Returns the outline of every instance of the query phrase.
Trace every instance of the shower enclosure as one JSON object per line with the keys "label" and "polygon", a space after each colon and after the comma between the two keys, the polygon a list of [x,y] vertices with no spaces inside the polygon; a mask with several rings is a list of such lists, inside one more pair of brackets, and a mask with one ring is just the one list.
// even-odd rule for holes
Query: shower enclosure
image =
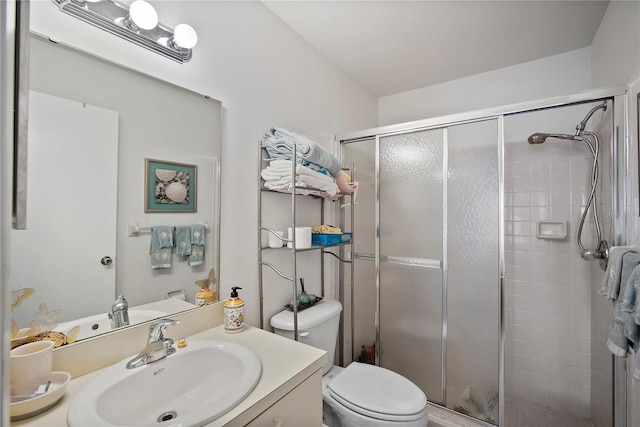
{"label": "shower enclosure", "polygon": [[[623,104],[624,89],[614,88],[562,98],[372,129],[339,137],[343,164],[353,164],[355,178],[360,184],[354,207],[346,206],[342,218],[354,217],[353,267],[343,273],[339,291],[345,303],[343,357],[355,361],[367,347],[375,347],[375,363],[408,377],[424,391],[430,403],[429,413],[480,425],[537,425],[544,420],[531,418],[531,407],[558,414],[557,422],[581,422],[591,417],[591,335],[591,281],[598,282],[603,275],[596,262],[582,261],[575,237],[590,193],[592,152],[578,142],[557,143],[549,140],[543,145],[529,145],[526,137],[535,132],[568,133],[596,103],[607,103],[607,115],[600,114],[588,124],[601,123],[590,131],[601,133],[599,163],[605,179],[595,190],[608,215],[601,227],[609,244],[620,244],[625,219],[616,216],[625,202],[623,189],[612,193],[612,185],[623,187],[625,150],[617,148],[613,130],[615,106]],[[586,216],[582,240],[588,248],[596,237],[594,220]],[[596,380],[606,383],[613,379],[609,371]],[[601,411],[606,419],[610,406]]]}

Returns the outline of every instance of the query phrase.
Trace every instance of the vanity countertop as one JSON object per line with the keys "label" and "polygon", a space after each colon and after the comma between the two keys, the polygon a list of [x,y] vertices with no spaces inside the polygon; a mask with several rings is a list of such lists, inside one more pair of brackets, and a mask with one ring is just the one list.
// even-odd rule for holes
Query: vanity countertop
{"label": "vanity countertop", "polygon": [[[320,369],[326,362],[326,352],[248,325],[242,333],[232,334],[225,333],[221,325],[187,337],[187,342],[202,340],[217,340],[233,342],[246,346],[258,354],[262,364],[262,373],[259,382],[247,398],[229,412],[207,425],[212,426],[235,425],[244,425],[248,423]],[[102,369],[71,379],[64,396],[55,407],[40,415],[25,420],[14,422],[11,426],[47,427],[66,426],[67,411],[73,398],[81,389],[87,383],[102,370]]]}

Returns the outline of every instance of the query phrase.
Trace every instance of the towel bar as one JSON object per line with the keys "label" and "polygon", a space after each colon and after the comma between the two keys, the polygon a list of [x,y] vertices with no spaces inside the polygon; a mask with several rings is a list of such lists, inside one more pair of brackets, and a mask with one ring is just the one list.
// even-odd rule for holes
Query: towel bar
{"label": "towel bar", "polygon": [[[128,221],[127,233],[129,237],[133,237],[138,236],[140,232],[151,232],[152,226],[140,226],[138,221]],[[206,221],[201,221],[203,222],[198,223],[204,225],[205,229],[208,229],[208,225]]]}

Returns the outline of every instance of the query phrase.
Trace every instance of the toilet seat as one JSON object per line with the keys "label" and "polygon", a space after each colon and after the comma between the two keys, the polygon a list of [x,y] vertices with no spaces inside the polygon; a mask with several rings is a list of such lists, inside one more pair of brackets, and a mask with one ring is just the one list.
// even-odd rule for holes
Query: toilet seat
{"label": "toilet seat", "polygon": [[369,417],[381,420],[399,422],[407,422],[417,420],[424,416],[428,402],[423,392],[414,384],[403,376],[384,368],[363,363],[353,362],[333,379],[328,386],[331,397],[344,406],[353,411]]}

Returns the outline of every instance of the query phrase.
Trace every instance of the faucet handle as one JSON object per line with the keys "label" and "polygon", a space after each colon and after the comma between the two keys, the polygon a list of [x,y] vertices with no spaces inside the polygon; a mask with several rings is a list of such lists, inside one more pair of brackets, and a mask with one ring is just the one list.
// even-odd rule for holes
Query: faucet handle
{"label": "faucet handle", "polygon": [[176,325],[181,322],[178,320],[168,319],[160,319],[155,321],[150,324],[149,331],[149,342],[156,341],[162,341],[165,339],[164,336],[167,326],[172,325]]}

